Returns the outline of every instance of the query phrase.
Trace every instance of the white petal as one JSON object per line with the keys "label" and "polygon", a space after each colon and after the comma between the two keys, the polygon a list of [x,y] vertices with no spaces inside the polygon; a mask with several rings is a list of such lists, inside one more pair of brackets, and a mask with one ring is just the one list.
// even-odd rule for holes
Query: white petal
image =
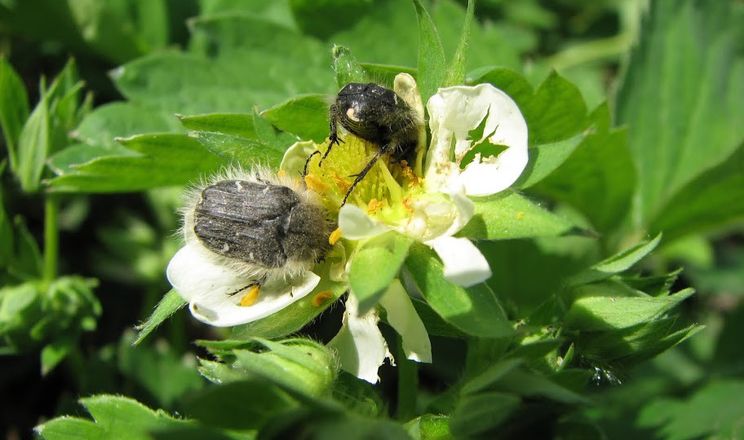
{"label": "white petal", "polygon": [[222,265],[217,264],[198,244],[188,243],[177,252],[169,263],[166,271],[167,279],[185,300],[190,301],[197,300],[206,295],[224,296],[249,284],[250,280],[240,276],[234,271]]}
{"label": "white petal", "polygon": [[307,272],[302,276],[290,281],[280,280],[270,281],[262,285],[257,301],[248,307],[239,305],[244,290],[252,284],[255,280],[244,277],[226,267],[218,264],[207,256],[196,244],[188,244],[176,253],[167,268],[167,277],[173,286],[189,303],[191,313],[197,319],[212,326],[225,327],[239,325],[263,318],[279,311],[310,293],[320,281],[320,277],[311,272]]}
{"label": "white petal", "polygon": [[401,337],[403,350],[407,358],[419,362],[432,363],[431,346],[428,334],[409,297],[399,280],[395,279],[378,303],[386,310],[388,323],[396,330]]}
{"label": "white petal", "polygon": [[[493,194],[507,188],[515,182],[526,166],[528,156],[527,125],[518,107],[508,95],[489,84],[481,84],[474,87],[458,86],[439,89],[438,93],[430,98],[427,107],[429,111],[432,134],[431,146],[428,153],[425,175],[427,185],[442,188],[453,178],[459,175],[467,195],[478,196]],[[486,141],[496,145],[503,145],[508,148],[497,156],[482,158],[478,156],[460,172],[459,162],[474,143],[482,142],[482,139],[468,139],[468,134],[482,123],[485,117],[484,135],[490,135]],[[455,162],[450,161],[454,153]]]}
{"label": "white petal", "polygon": [[352,240],[357,240],[367,238],[381,234],[389,230],[387,226],[377,222],[368,216],[364,210],[352,204],[347,204],[340,208],[338,224],[343,237]]}
{"label": "white petal", "polygon": [[378,370],[386,358],[391,358],[387,345],[377,325],[378,317],[374,309],[362,316],[357,316],[357,307],[354,295],[350,294],[346,302],[346,310],[344,314],[342,326],[339,332],[327,345],[337,351],[341,367],[346,371],[372,384],[379,382]]}
{"label": "white petal", "polygon": [[279,169],[285,172],[288,176],[297,177],[302,176],[307,159],[313,152],[317,151],[318,145],[311,141],[301,141],[295,143],[286,150],[280,165]]}
{"label": "white petal", "polygon": [[448,194],[456,209],[458,214],[452,224],[443,236],[451,236],[457,232],[468,223],[473,216],[475,209],[473,201],[466,196],[462,185],[459,185],[457,181],[451,181],[449,187],[444,190]]}
{"label": "white petal", "polygon": [[474,244],[468,238],[440,237],[425,243],[434,249],[444,264],[443,271],[446,279],[455,284],[466,287],[474,285],[484,281],[491,276],[491,270],[485,258]]}

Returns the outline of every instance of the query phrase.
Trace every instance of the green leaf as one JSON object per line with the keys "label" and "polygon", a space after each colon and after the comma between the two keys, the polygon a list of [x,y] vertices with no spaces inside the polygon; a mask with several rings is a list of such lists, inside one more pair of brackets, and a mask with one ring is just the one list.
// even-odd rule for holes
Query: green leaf
{"label": "green leaf", "polygon": [[272,168],[277,168],[281,160],[283,151],[261,141],[257,139],[251,139],[219,133],[199,131],[200,132],[194,132],[190,135],[204,146],[208,151],[217,156],[226,164],[240,164],[246,167],[250,167],[256,165],[261,165]]}
{"label": "green leaf", "polygon": [[513,70],[502,68],[487,68],[471,73],[467,79],[467,83],[490,83],[504,91],[516,102],[523,114],[528,125],[530,146],[553,143],[573,137],[580,133],[587,125],[587,108],[580,92],[576,86],[553,71],[548,76],[534,91],[529,82],[521,75]]}
{"label": "green leaf", "polygon": [[167,292],[157,305],[155,309],[148,319],[144,323],[137,326],[138,334],[136,339],[132,345],[138,345],[163,322],[186,304],[186,301],[172,288],[169,292]]}
{"label": "green leaf", "polygon": [[234,350],[238,368],[285,388],[305,395],[318,397],[327,393],[337,373],[336,360],[332,351],[328,348],[311,340],[298,338],[277,342],[261,339],[255,340],[267,350],[262,352],[246,350]]}
{"label": "green leaf", "polygon": [[539,182],[561,167],[577,148],[585,139],[583,135],[578,135],[571,138],[553,143],[539,145],[529,148],[528,152],[529,156],[528,164],[519,179],[514,183],[513,187],[524,189],[532,186]]}
{"label": "green leaf", "polygon": [[687,339],[702,329],[704,327],[696,324],[681,328],[677,325],[678,317],[670,317],[639,324],[625,329],[596,332],[582,332],[576,339],[577,350],[583,357],[603,363],[612,363],[626,367],[650,359]]}
{"label": "green leaf", "polygon": [[496,240],[535,237],[557,236],[565,233],[572,229],[573,225],[569,221],[550,212],[513,191],[509,190],[492,196],[474,199],[475,211],[473,218],[456,235],[476,239]]}
{"label": "green leaf", "polygon": [[328,0],[321,2],[313,0],[290,0],[289,3],[295,20],[304,33],[316,36],[327,41],[333,34],[354,24],[354,18],[361,17],[368,13],[373,6],[372,2],[361,0]]}
{"label": "green leaf", "polygon": [[115,156],[103,157],[83,164],[75,168],[74,172],[56,177],[49,182],[53,191],[64,192],[117,192],[138,191],[163,186],[187,184],[203,175],[215,173],[226,161],[211,153],[197,140],[185,135],[175,134],[148,134],[119,140],[124,146],[140,154],[129,156]]}
{"label": "green leaf", "polygon": [[250,113],[214,113],[210,114],[187,116],[178,116],[184,127],[189,130],[211,132],[221,133],[249,139],[253,139],[257,137],[254,125],[254,114]]}
{"label": "green leaf", "polygon": [[433,251],[424,245],[415,243],[410,246],[408,257],[405,264],[411,275],[426,301],[443,319],[465,333],[475,336],[494,338],[509,336],[513,331],[511,325],[507,320],[505,314],[493,292],[486,284],[480,284],[466,289],[448,282],[443,275],[443,267]]}
{"label": "green leaf", "polygon": [[353,294],[359,301],[359,315],[363,314],[375,306],[394,278],[396,278],[406,258],[412,240],[406,236],[391,231],[387,233],[374,238],[364,243],[351,258],[348,279]]}
{"label": "green leaf", "polygon": [[15,172],[21,184],[23,191],[32,193],[38,189],[46,158],[51,148],[52,138],[48,93],[44,91],[38,103],[24,125],[18,140],[18,152]]}
{"label": "green leaf", "polygon": [[597,230],[608,231],[615,227],[626,218],[635,186],[635,176],[634,165],[627,146],[627,135],[625,130],[615,130],[604,132],[600,131],[587,136],[563,164],[532,189],[536,192],[568,203],[585,215]]}
{"label": "green leaf", "polygon": [[651,2],[648,13],[643,20],[638,44],[631,53],[616,101],[617,123],[628,125],[629,144],[637,165],[639,182],[634,218],[644,227],[662,213],[662,209],[682,188],[706,171],[726,160],[741,144],[744,137],[744,84],[741,80],[744,70],[740,47],[741,15],[734,4],[727,2],[704,3],[682,0]]}
{"label": "green leaf", "polygon": [[134,333],[128,330],[120,340],[117,353],[117,369],[129,380],[135,382],[155,398],[158,404],[170,408],[188,393],[201,388],[205,382],[193,366],[193,357],[184,355],[170,346],[164,341],[160,341],[152,346],[143,345],[133,348]]}
{"label": "green leaf", "polygon": [[16,248],[15,257],[10,263],[7,271],[13,275],[25,280],[37,278],[41,275],[43,264],[42,256],[35,238],[31,233],[25,223],[22,217],[16,216],[14,219],[14,224]]}
{"label": "green leaf", "polygon": [[177,118],[146,105],[129,102],[116,102],[97,107],[94,111],[85,116],[73,133],[75,139],[87,144],[111,149],[112,154],[120,154],[121,146],[116,142],[116,138],[127,137],[144,133],[171,131],[182,131]]}
{"label": "green leaf", "polygon": [[471,29],[474,18],[475,0],[468,0],[467,5],[466,17],[463,26],[458,46],[448,70],[446,79],[444,84],[445,86],[458,85],[464,83],[466,66],[466,54],[470,43]]}
{"label": "green leaf", "polygon": [[11,169],[16,169],[17,153],[17,147],[20,135],[24,122],[28,118],[29,106],[27,94],[22,81],[9,63],[3,58],[0,58],[0,127],[2,130],[10,163]]}
{"label": "green leaf", "polygon": [[517,395],[495,392],[486,392],[462,396],[451,417],[450,428],[457,438],[465,438],[484,434],[496,428],[508,419],[521,404],[521,400]]}
{"label": "green leaf", "polygon": [[348,48],[342,46],[334,45],[332,50],[333,64],[333,69],[336,75],[336,84],[339,89],[352,82],[367,82],[369,79],[366,70],[361,66]]}
{"label": "green leaf", "polygon": [[681,399],[674,399],[667,397],[657,397],[642,408],[637,419],[638,425],[643,428],[655,428],[658,438],[662,437],[670,440],[679,440],[695,438],[736,438],[741,432],[741,424],[742,420],[741,409],[744,405],[744,381],[733,379],[722,378],[713,380],[694,391],[692,395]]}
{"label": "green leaf", "polygon": [[52,371],[67,355],[74,346],[75,341],[70,338],[62,337],[45,346],[44,347],[41,352],[41,371],[42,375],[45,375]]}
{"label": "green leaf", "polygon": [[462,388],[461,393],[466,394],[471,394],[476,393],[488,388],[502,379],[507,374],[522,364],[522,359],[505,359],[490,367],[485,371],[477,376],[469,380]]}
{"label": "green leaf", "polygon": [[520,395],[529,397],[540,396],[562,403],[569,404],[585,404],[589,402],[587,398],[575,392],[556,383],[552,380],[539,373],[535,373],[524,370],[512,370],[506,374],[502,380],[498,383],[498,390],[513,392]]}
{"label": "green leaf", "polygon": [[263,117],[281,130],[295,135],[303,140],[312,140],[319,144],[328,137],[329,127],[327,95],[306,95],[290,99],[261,113]]}
{"label": "green leaf", "polygon": [[573,302],[564,319],[564,326],[584,331],[593,331],[626,328],[649,321],[665,313],[693,294],[694,290],[689,288],[665,297],[628,297],[603,295],[598,286],[594,295],[582,297]]}
{"label": "green leaf", "polygon": [[446,63],[444,49],[436,28],[429,14],[422,4],[420,0],[413,0],[417,15],[419,28],[419,45],[417,63],[417,77],[418,87],[421,93],[422,101],[427,102],[428,100],[444,82],[446,73]]}
{"label": "green leaf", "polygon": [[708,232],[712,229],[730,224],[734,224],[739,220],[744,219],[744,204],[740,202],[744,197],[744,143],[732,155],[719,165],[702,174],[682,188],[666,205],[652,223],[650,229],[654,231],[663,231],[668,241],[694,233]]}
{"label": "green leaf", "polygon": [[661,241],[662,235],[658,234],[657,236],[650,240],[642,242],[605,259],[595,264],[588,269],[575,276],[571,281],[571,284],[576,285],[606,279],[613,275],[627,270],[653,251]]}
{"label": "green leaf", "polygon": [[425,414],[409,421],[404,425],[409,435],[416,440],[447,440],[452,439],[452,434],[450,430],[450,419],[448,416],[440,415]]}
{"label": "green leaf", "polygon": [[35,432],[44,440],[73,440],[84,439],[89,440],[106,439],[106,430],[92,421],[73,417],[63,416],[51,420],[35,428]]}
{"label": "green leaf", "polygon": [[185,414],[199,420],[205,424],[228,429],[258,429],[275,414],[296,406],[296,402],[280,389],[263,379],[252,379],[223,384],[206,388],[202,391],[188,399],[185,403]]}
{"label": "green leaf", "polygon": [[192,422],[174,418],[161,411],[154,411],[136,401],[126,397],[107,395],[97,395],[79,400],[85,406],[95,422],[77,418],[63,417],[52,420],[39,426],[35,430],[43,439],[50,440],[100,439],[145,440],[151,438],[148,432],[159,429],[190,426]]}

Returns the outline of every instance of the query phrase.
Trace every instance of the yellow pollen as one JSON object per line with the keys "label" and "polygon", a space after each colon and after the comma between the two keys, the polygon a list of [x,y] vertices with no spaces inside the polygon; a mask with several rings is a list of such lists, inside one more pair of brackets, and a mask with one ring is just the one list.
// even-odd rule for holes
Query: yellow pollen
{"label": "yellow pollen", "polygon": [[248,307],[254,304],[257,300],[259,296],[260,289],[260,285],[254,284],[249,287],[247,292],[240,300],[239,305],[243,307]]}
{"label": "yellow pollen", "polygon": [[312,299],[311,301],[312,305],[316,307],[320,307],[322,305],[330,299],[333,298],[333,294],[331,291],[325,290],[327,291],[322,291],[317,293]]}
{"label": "yellow pollen", "polygon": [[329,188],[327,184],[317,177],[311,174],[307,174],[304,178],[306,186],[317,193],[321,193],[326,192]]}
{"label": "yellow pollen", "polygon": [[282,169],[281,169],[277,171],[277,176],[281,178],[286,176],[286,171]]}
{"label": "yellow pollen", "polygon": [[341,239],[342,235],[341,229],[340,228],[336,228],[329,236],[328,243],[333,246],[334,245]]}
{"label": "yellow pollen", "polygon": [[400,163],[402,176],[409,181],[412,185],[419,185],[420,181],[419,177],[415,174],[412,168],[411,168],[406,160],[401,160]]}
{"label": "yellow pollen", "polygon": [[525,215],[525,213],[521,211],[519,212],[517,212],[515,217],[516,217],[517,220],[521,220],[524,219]]}
{"label": "yellow pollen", "polygon": [[344,193],[346,193],[350,187],[350,182],[346,179],[340,176],[336,173],[334,173],[331,177],[339,190]]}
{"label": "yellow pollen", "polygon": [[383,206],[384,204],[385,203],[375,198],[372,198],[368,203],[367,212],[371,214],[373,214],[380,210]]}

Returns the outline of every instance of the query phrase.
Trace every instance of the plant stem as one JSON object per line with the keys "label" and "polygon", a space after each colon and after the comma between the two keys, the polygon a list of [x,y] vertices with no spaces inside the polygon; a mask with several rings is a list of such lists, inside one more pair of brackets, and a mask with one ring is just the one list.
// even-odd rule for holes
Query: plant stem
{"label": "plant stem", "polygon": [[47,194],[45,201],[44,234],[44,255],[43,278],[46,283],[50,283],[57,277],[59,244],[59,230],[58,223],[59,201],[56,195],[51,194]]}
{"label": "plant stem", "polygon": [[416,405],[418,385],[418,368],[415,362],[408,360],[402,348],[402,343],[399,337],[397,354],[396,358],[398,370],[398,381],[397,418],[402,421],[410,420],[416,413]]}

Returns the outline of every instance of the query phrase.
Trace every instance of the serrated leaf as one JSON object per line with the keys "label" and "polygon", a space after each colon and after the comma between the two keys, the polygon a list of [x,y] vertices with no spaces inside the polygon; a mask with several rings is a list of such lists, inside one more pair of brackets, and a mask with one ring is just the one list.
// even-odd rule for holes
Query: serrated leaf
{"label": "serrated leaf", "polygon": [[89,439],[98,439],[145,440],[153,438],[148,434],[153,430],[191,426],[192,422],[172,417],[161,411],[155,411],[130,398],[108,395],[97,395],[79,400],[86,408],[93,418],[95,422],[79,418],[60,417],[45,423],[37,427],[36,431],[46,440],[74,440],[82,438]]}
{"label": "serrated leaf", "polygon": [[744,66],[739,45],[741,14],[734,10],[736,6],[730,2],[701,3],[684,0],[652,2],[642,24],[638,44],[631,52],[624,78],[617,95],[616,112],[618,123],[628,125],[629,144],[638,168],[639,183],[635,217],[643,227],[662,214],[662,207],[687,184],[714,166],[720,164],[740,146],[744,137],[744,82]]}
{"label": "serrated leaf", "polygon": [[627,270],[654,250],[661,241],[662,235],[659,234],[650,240],[645,241],[626,249],[595,264],[586,270],[576,275],[570,282],[574,285],[583,284],[609,278],[611,276]]}
{"label": "serrated leaf", "polygon": [[359,308],[358,313],[362,315],[375,306],[382,295],[390,285],[393,279],[397,277],[407,255],[412,240],[406,236],[394,232],[390,232],[376,237],[362,245],[351,258],[348,277],[352,293],[359,301]]}
{"label": "serrated leaf", "polygon": [[517,369],[509,372],[498,382],[498,390],[509,391],[524,396],[541,396],[561,403],[570,404],[585,404],[589,402],[587,398],[569,389],[558,384],[549,378],[539,373]]}
{"label": "serrated leaf", "polygon": [[149,134],[119,140],[124,146],[140,154],[133,156],[117,156],[103,157],[78,166],[73,173],[60,175],[50,181],[51,190],[59,192],[121,192],[136,191],[170,185],[182,185],[198,179],[200,176],[213,173],[228,163],[212,153],[196,140],[185,135],[175,134]]}
{"label": "serrated leaf", "polygon": [[248,168],[255,165],[261,165],[272,168],[277,168],[282,158],[282,151],[256,139],[251,139],[220,133],[200,131],[190,133],[190,136],[197,140],[211,153],[218,157],[226,164],[240,164]]}
{"label": "serrated leaf", "polygon": [[254,113],[212,113],[210,114],[183,116],[178,116],[184,127],[189,130],[221,133],[251,139],[256,138],[256,133],[254,125]]}
{"label": "serrated leaf", "polygon": [[475,239],[496,240],[520,238],[556,236],[566,233],[573,228],[573,223],[548,211],[512,190],[508,190],[493,196],[473,199],[475,207],[474,215],[467,225],[460,230],[457,235]]}
{"label": "serrated leaf", "polygon": [[446,73],[446,63],[444,49],[435,25],[426,9],[425,9],[420,0],[413,0],[418,20],[419,32],[419,45],[417,61],[417,77],[418,87],[421,93],[422,101],[427,102],[430,97],[435,94],[437,89],[444,84]]}
{"label": "serrated leaf", "polygon": [[305,95],[296,97],[268,109],[260,115],[281,130],[295,135],[301,140],[310,140],[320,143],[328,136],[329,130],[328,107],[328,97],[324,95]]}
{"label": "serrated leaf", "polygon": [[139,331],[137,337],[132,345],[138,345],[163,322],[184,306],[186,302],[175,290],[171,289],[158,303],[155,309],[145,322],[137,327]]}
{"label": "serrated leaf", "polygon": [[28,118],[29,106],[27,94],[22,81],[9,63],[4,58],[0,58],[0,127],[2,130],[10,163],[11,169],[16,169],[17,146],[19,138],[24,122]]}
{"label": "serrated leaf", "polygon": [[694,293],[693,289],[689,288],[665,297],[649,297],[645,296],[631,297],[611,296],[603,295],[598,286],[596,296],[586,296],[575,300],[564,317],[564,326],[584,331],[593,331],[628,328],[651,320],[661,315],[674,307]]}
{"label": "serrated leaf", "polygon": [[437,258],[435,253],[423,244],[413,243],[410,248],[408,257],[405,264],[426,301],[443,319],[465,333],[475,336],[495,338],[509,336],[513,331],[511,325],[493,292],[486,284],[480,284],[466,289],[448,282],[443,276],[443,265]]}

